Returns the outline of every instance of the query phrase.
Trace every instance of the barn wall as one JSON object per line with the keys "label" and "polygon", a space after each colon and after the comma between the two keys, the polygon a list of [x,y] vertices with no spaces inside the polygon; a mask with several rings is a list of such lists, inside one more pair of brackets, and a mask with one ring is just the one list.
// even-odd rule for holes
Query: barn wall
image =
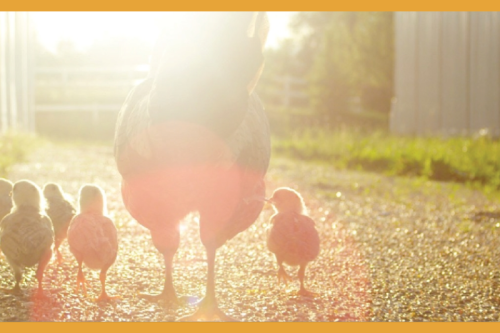
{"label": "barn wall", "polygon": [[441,68],[442,74],[441,85],[441,127],[443,132],[454,135],[467,134],[470,125],[469,116],[469,64],[470,58],[469,51],[469,14],[464,12],[446,12],[442,14],[441,38],[442,42],[441,49]]}
{"label": "barn wall", "polygon": [[402,12],[395,15],[395,50],[397,57],[395,57],[395,98],[392,105],[397,105],[398,112],[392,112],[390,125],[392,131],[402,133],[414,133],[417,129],[417,100],[416,96],[417,66],[417,46],[416,42],[417,12]]}
{"label": "barn wall", "polygon": [[391,129],[396,133],[424,135],[429,134],[457,135],[472,134],[484,129],[496,136],[500,136],[500,12],[406,12],[396,14],[396,42],[395,97],[391,113]]}
{"label": "barn wall", "polygon": [[441,55],[440,53],[441,35],[435,32],[440,31],[441,26],[440,13],[434,12],[429,12],[424,15],[418,15],[416,40],[417,48],[417,58],[416,62],[417,70],[417,94],[417,124],[418,132],[424,134],[436,132],[441,125],[440,105],[441,87],[440,83],[441,77]]}
{"label": "barn wall", "polygon": [[32,48],[33,40],[29,18],[29,14],[21,12],[0,12],[0,132],[4,132],[10,129],[25,130],[29,131],[34,129],[33,81],[34,76],[33,65],[33,52]]}

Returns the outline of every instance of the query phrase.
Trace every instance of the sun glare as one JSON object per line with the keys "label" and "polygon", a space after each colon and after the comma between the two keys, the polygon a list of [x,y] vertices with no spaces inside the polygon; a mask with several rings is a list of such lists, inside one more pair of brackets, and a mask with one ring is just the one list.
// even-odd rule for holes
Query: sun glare
{"label": "sun glare", "polygon": [[[175,29],[181,21],[196,19],[197,15],[192,13],[172,12],[34,12],[32,16],[38,39],[45,47],[52,51],[56,50],[58,43],[62,40],[72,41],[80,50],[88,47],[96,40],[104,37],[123,36],[139,38],[153,45],[161,29],[171,27]],[[288,23],[292,12],[268,12],[271,27],[266,47],[275,47],[281,39],[289,36]],[[185,27],[187,22],[182,22]]]}

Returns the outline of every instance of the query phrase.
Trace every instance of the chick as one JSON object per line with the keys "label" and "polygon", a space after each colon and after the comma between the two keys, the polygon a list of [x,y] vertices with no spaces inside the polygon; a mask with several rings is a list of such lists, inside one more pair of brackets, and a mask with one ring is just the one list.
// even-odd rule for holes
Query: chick
{"label": "chick", "polygon": [[54,249],[56,253],[58,262],[60,264],[63,260],[62,256],[58,248],[67,236],[68,228],[70,223],[76,212],[73,206],[66,198],[59,184],[53,183],[48,183],[44,186],[43,193],[48,206],[46,210],[47,215],[50,217],[53,225],[55,236]]}
{"label": "chick", "polygon": [[54,234],[50,218],[44,215],[41,198],[41,192],[38,186],[31,182],[26,180],[22,180],[15,183],[13,187],[12,194],[14,205],[11,213],[4,217],[0,225],[0,247],[13,270],[16,282],[15,287],[12,289],[3,291],[16,294],[21,292],[20,283],[24,267],[30,267],[38,264],[36,275],[38,282],[38,295],[43,297],[42,281],[44,270],[51,257],[52,253],[51,247],[54,240]]}
{"label": "chick", "polygon": [[3,217],[10,213],[11,210],[13,205],[12,204],[11,194],[12,188],[12,184],[9,180],[2,178],[0,178],[0,222],[3,218]]}
{"label": "chick", "polygon": [[283,263],[293,266],[300,266],[298,274],[300,281],[300,287],[299,294],[304,295],[312,295],[304,286],[304,281],[305,271],[307,264],[318,256],[320,248],[320,239],[313,220],[306,215],[306,209],[302,198],[299,193],[289,188],[280,188],[274,191],[273,195],[268,201],[274,206],[275,212],[270,221],[271,225],[268,231],[267,240],[267,246],[270,251],[275,254],[279,268],[278,273],[278,283],[283,278],[286,283],[290,279],[283,267]]}
{"label": "chick", "polygon": [[82,262],[90,269],[100,270],[100,279],[102,287],[100,296],[97,301],[119,298],[116,296],[109,296],[106,292],[105,285],[106,275],[109,268],[116,260],[118,248],[117,232],[116,228],[111,219],[105,216],[105,196],[103,190],[99,187],[95,185],[85,185],[80,189],[79,196],[79,214],[74,217],[70,224],[68,232],[68,242],[70,250],[75,257],[78,263],[78,270],[76,291],[77,293],[81,285],[84,293],[86,296],[86,281],[83,274],[82,267]]}

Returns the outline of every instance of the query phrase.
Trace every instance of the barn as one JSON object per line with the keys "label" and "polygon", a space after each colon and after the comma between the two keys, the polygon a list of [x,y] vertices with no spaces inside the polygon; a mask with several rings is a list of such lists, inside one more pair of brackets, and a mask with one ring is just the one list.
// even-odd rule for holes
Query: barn
{"label": "barn", "polygon": [[29,19],[29,14],[25,12],[0,12],[0,134],[10,129],[30,131],[34,130],[34,98],[32,97],[34,92],[33,79],[34,54],[33,49],[33,34]]}
{"label": "barn", "polygon": [[395,17],[395,76],[394,97],[391,110],[390,127],[393,133],[412,135],[435,135],[446,136],[471,135],[480,132],[496,137],[500,136],[500,12],[396,12]]}

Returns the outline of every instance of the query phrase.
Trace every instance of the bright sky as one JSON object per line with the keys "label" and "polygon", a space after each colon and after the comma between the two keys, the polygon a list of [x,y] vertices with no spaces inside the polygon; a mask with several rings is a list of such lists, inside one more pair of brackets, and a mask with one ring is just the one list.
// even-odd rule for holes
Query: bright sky
{"label": "bright sky", "polygon": [[[66,39],[73,40],[78,48],[84,49],[90,45],[97,38],[104,36],[120,36],[118,35],[136,36],[142,38],[150,43],[154,43],[157,35],[160,19],[166,13],[156,12],[35,12],[31,14],[33,20],[38,37],[42,44],[51,50],[55,50],[56,46],[61,39]],[[281,39],[288,37],[290,34],[288,27],[289,19],[295,12],[268,12],[271,27],[267,42],[267,47],[276,47]]]}

